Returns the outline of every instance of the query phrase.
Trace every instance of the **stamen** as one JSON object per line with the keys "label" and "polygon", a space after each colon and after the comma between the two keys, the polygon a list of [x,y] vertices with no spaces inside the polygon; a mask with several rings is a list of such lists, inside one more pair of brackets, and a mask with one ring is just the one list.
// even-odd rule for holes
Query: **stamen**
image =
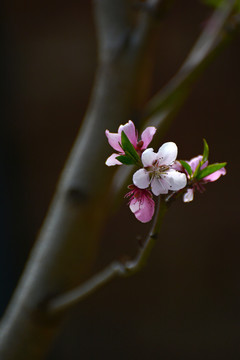
{"label": "stamen", "polygon": [[143,141],[141,139],[139,142],[138,140],[137,147],[139,149],[141,149],[143,145]]}
{"label": "stamen", "polygon": [[159,168],[159,169],[160,172],[164,172],[168,170],[169,170],[169,166],[165,165],[161,165]]}

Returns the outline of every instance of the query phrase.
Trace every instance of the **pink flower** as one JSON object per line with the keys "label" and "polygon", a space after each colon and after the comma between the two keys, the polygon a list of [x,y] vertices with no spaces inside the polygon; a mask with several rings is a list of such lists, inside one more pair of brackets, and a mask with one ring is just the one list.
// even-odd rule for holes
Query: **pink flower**
{"label": "pink flower", "polygon": [[130,209],[134,214],[135,216],[140,222],[145,223],[149,222],[152,218],[154,213],[155,205],[154,200],[153,202],[151,191],[147,190],[140,189],[133,185],[129,185],[128,188],[132,190],[126,194],[125,197],[130,197],[129,205]]}
{"label": "pink flower", "polygon": [[133,182],[138,188],[142,189],[146,189],[150,184],[153,194],[157,196],[161,194],[167,194],[169,190],[176,191],[185,187],[187,183],[187,179],[185,174],[181,172],[176,171],[172,166],[176,159],[178,150],[176,144],[172,142],[167,142],[160,147],[157,153],[154,153],[152,148],[145,150],[142,155],[142,161],[144,168],[141,169],[135,172],[133,176]]}
{"label": "pink flower", "polygon": [[156,131],[156,127],[147,127],[143,132],[141,136],[141,140],[138,142],[138,134],[133,123],[130,119],[125,125],[121,125],[118,129],[118,133],[110,133],[109,130],[106,130],[105,133],[108,139],[109,144],[111,145],[113,149],[119,153],[113,153],[105,162],[107,166],[122,165],[122,163],[115,158],[120,155],[124,155],[124,152],[121,146],[121,132],[124,131],[124,132],[136,150],[140,155],[147,147],[151,141]]}
{"label": "pink flower", "polygon": [[[205,189],[204,185],[208,183],[209,182],[213,182],[217,180],[221,175],[225,175],[226,174],[226,170],[224,167],[219,170],[218,170],[207,176],[196,182],[193,182],[192,186],[187,190],[183,197],[183,201],[186,202],[190,202],[193,200],[194,196],[194,191],[198,190],[201,194],[202,193],[206,190]],[[194,173],[197,167],[202,160],[203,156],[199,154],[199,156],[193,158],[189,161],[186,161],[190,166],[192,170],[192,173]],[[201,166],[201,170],[208,166],[208,161],[207,161]],[[190,179],[190,177],[188,173],[182,168],[183,169],[181,170],[186,172],[188,178]]]}

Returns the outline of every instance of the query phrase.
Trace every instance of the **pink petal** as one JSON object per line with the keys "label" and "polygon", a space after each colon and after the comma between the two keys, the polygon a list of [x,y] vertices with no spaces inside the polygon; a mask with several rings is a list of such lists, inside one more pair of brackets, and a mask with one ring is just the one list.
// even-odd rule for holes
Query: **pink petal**
{"label": "pink petal", "polygon": [[105,163],[107,166],[122,165],[122,163],[115,158],[121,154],[118,154],[114,153],[109,157],[108,158]]}
{"label": "pink petal", "polygon": [[136,147],[137,141],[137,136],[135,127],[134,123],[130,120],[124,125],[120,125],[119,129],[118,130],[118,134],[121,134],[122,130],[126,134],[128,138],[133,145],[135,147]]}
{"label": "pink petal", "polygon": [[[194,173],[200,161],[202,161],[203,156],[202,155],[198,155],[198,156],[193,158],[189,161],[187,161],[189,165],[190,165],[193,172]],[[201,167],[201,169],[203,169],[208,165],[208,161],[206,161]]]}
{"label": "pink petal", "polygon": [[148,172],[144,169],[140,169],[134,173],[133,176],[133,181],[134,185],[141,189],[144,189],[148,187],[150,183],[150,180]]}
{"label": "pink petal", "polygon": [[193,172],[193,174],[196,169],[199,163],[202,159],[202,155],[198,155],[200,156],[197,156],[193,158],[189,161],[188,162],[189,166],[190,165]]}
{"label": "pink petal", "polygon": [[201,169],[203,169],[207,167],[208,165],[208,160],[204,163],[203,164],[201,167]]}
{"label": "pink petal", "polygon": [[146,149],[152,140],[153,137],[157,129],[154,127],[147,127],[142,133],[141,138],[143,142],[142,150]]}
{"label": "pink petal", "polygon": [[194,190],[190,188],[190,189],[187,190],[183,197],[183,201],[186,202],[191,202],[193,200],[194,194]]}
{"label": "pink petal", "polygon": [[155,177],[154,177],[151,182],[151,188],[154,195],[159,196],[161,194],[167,194],[169,189],[169,187],[165,180],[161,178]]}
{"label": "pink petal", "polygon": [[141,159],[144,167],[152,166],[153,162],[157,159],[157,154],[155,153],[154,152],[152,148],[148,148],[150,149],[146,149],[142,154],[142,155]]}
{"label": "pink petal", "polygon": [[185,172],[184,168],[183,167],[179,161],[175,161],[175,162],[172,166],[171,168],[177,171],[181,172]]}
{"label": "pink petal", "polygon": [[169,169],[164,175],[161,176],[169,183],[169,189],[175,191],[177,191],[185,187],[187,183],[187,178],[185,174],[177,171],[173,169]]}
{"label": "pink petal", "polygon": [[218,170],[211,174],[207,176],[202,179],[205,182],[213,182],[217,180],[221,175],[225,175],[226,173],[226,169],[223,167],[222,169]]}
{"label": "pink petal", "polygon": [[158,151],[157,156],[159,160],[159,165],[171,165],[176,159],[178,151],[177,146],[174,142],[169,142],[165,143],[160,147]]}
{"label": "pink petal", "polygon": [[113,149],[117,151],[122,152],[122,149],[120,145],[118,144],[121,143],[121,135],[117,133],[110,133],[109,130],[106,130],[105,133],[108,139],[108,141],[110,145]]}
{"label": "pink petal", "polygon": [[133,197],[132,198],[130,201],[129,206],[130,210],[134,213],[138,211],[139,211],[140,207],[141,198],[137,198]]}
{"label": "pink petal", "polygon": [[134,214],[135,216],[140,222],[145,223],[149,222],[152,218],[154,213],[155,204],[152,198],[149,197],[145,195],[142,196],[142,197],[138,199],[134,198],[131,200],[130,205],[130,209]]}

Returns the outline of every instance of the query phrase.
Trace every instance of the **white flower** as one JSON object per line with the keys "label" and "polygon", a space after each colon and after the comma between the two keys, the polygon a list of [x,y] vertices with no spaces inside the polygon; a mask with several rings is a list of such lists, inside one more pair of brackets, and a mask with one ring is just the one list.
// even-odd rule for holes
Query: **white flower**
{"label": "white flower", "polygon": [[161,194],[167,194],[169,190],[177,191],[185,187],[187,183],[187,179],[186,175],[175,170],[172,167],[176,159],[178,150],[176,144],[172,142],[167,142],[162,145],[159,149],[155,154],[152,148],[147,149],[143,152],[141,157],[144,168],[141,169],[135,172],[133,176],[133,181],[134,185],[141,189],[146,189],[150,184],[153,194],[157,196]]}

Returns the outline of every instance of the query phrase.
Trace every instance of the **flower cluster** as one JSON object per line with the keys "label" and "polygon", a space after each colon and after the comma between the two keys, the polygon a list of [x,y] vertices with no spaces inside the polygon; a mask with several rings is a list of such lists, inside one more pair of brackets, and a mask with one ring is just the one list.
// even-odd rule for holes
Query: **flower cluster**
{"label": "flower cluster", "polygon": [[106,161],[106,165],[110,166],[126,164],[127,165],[137,165],[141,168],[136,171],[133,175],[133,184],[128,186],[130,191],[124,196],[129,199],[128,205],[137,219],[143,223],[149,222],[153,218],[155,207],[155,203],[153,199],[153,195],[157,196],[170,193],[173,195],[183,192],[183,202],[192,202],[195,190],[203,192],[205,183],[216,181],[221,175],[225,175],[226,171],[224,167],[226,163],[208,165],[208,157],[209,149],[206,141],[204,139],[204,148],[203,155],[200,155],[188,161],[177,161],[178,146],[173,142],[167,142],[162,145],[156,154],[152,148],[147,148],[151,141],[156,131],[156,127],[147,127],[143,132],[139,141],[138,135],[134,123],[130,120],[125,125],[120,125],[117,133],[111,133],[107,129],[105,133],[109,143],[117,153],[113,153]]}

